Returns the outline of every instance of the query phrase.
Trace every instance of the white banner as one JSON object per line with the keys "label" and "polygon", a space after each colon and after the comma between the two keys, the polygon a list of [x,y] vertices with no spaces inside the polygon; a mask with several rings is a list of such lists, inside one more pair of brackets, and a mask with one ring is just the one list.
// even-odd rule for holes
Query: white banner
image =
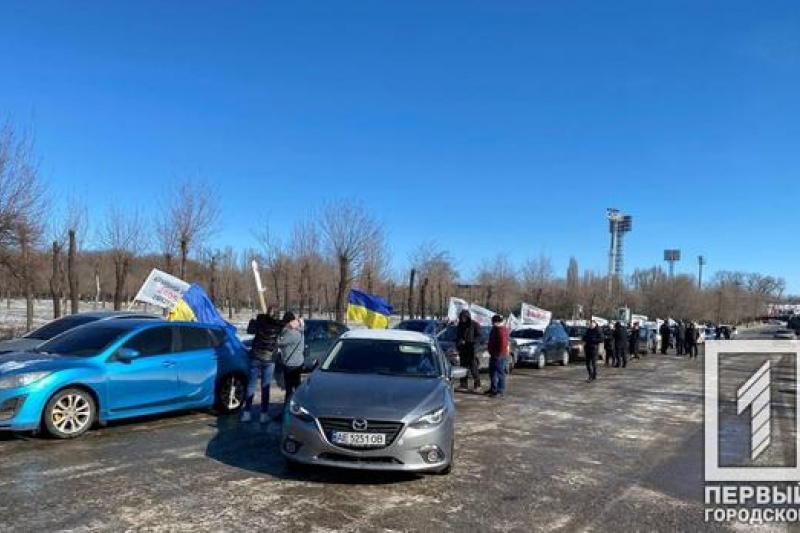
{"label": "white banner", "polygon": [[608,325],[610,322],[606,319],[596,316],[592,316],[591,319],[597,323],[599,327],[603,327]]}
{"label": "white banner", "polygon": [[521,319],[522,324],[535,326],[544,328],[550,323],[552,316],[552,312],[524,303],[522,303],[521,308],[520,321]]}
{"label": "white banner", "polygon": [[506,327],[507,327],[509,331],[514,331],[512,330],[516,329],[522,325],[522,324],[518,318],[512,313],[508,316],[506,323]]}
{"label": "white banner", "polygon": [[180,301],[183,295],[189,289],[190,284],[176,277],[161,271],[157,269],[153,269],[134,299],[134,301],[145,302],[170,310]]}
{"label": "white banner", "polygon": [[496,313],[490,310],[473,303],[474,304],[470,304],[469,309],[472,315],[472,319],[480,325],[483,326],[491,326],[492,324],[491,319]]}
{"label": "white banner", "polygon": [[636,314],[632,314],[631,317],[631,324],[635,323],[633,322],[638,322],[640,325],[648,321],[648,316],[644,315]]}
{"label": "white banner", "polygon": [[447,316],[448,320],[454,322],[458,320],[459,313],[463,310],[469,310],[470,305],[467,301],[459,298],[454,297],[450,297],[449,300],[448,312]]}

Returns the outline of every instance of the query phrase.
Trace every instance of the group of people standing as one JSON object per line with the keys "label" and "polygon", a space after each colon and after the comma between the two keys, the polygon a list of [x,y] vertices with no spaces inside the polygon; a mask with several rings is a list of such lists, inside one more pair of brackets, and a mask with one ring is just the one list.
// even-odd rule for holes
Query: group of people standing
{"label": "group of people standing", "polygon": [[[459,313],[456,328],[456,345],[459,355],[459,362],[461,366],[467,369],[468,373],[460,382],[460,389],[469,390],[469,377],[473,379],[473,389],[476,393],[481,391],[481,383],[479,363],[475,348],[480,339],[480,333],[479,324],[473,320],[469,310],[464,309]],[[492,319],[492,327],[489,334],[487,349],[490,355],[489,364],[490,388],[484,391],[485,395],[492,397],[502,397],[505,393],[506,378],[509,362],[509,333],[500,315],[494,315]]]}
{"label": "group of people standing", "polygon": [[698,344],[700,336],[700,330],[693,322],[678,320],[672,328],[666,320],[662,325],[659,330],[661,337],[661,354],[666,355],[668,349],[672,343],[671,338],[674,334],[674,342],[677,356],[688,355],[690,359],[698,357]]}
{"label": "group of people standing", "polygon": [[636,321],[630,330],[621,322],[616,322],[612,328],[608,326],[601,328],[596,321],[592,320],[582,339],[585,359],[588,374],[587,383],[597,380],[597,362],[600,358],[599,347],[603,344],[605,355],[605,366],[619,368],[627,367],[629,354],[632,358],[639,358],[640,327]]}

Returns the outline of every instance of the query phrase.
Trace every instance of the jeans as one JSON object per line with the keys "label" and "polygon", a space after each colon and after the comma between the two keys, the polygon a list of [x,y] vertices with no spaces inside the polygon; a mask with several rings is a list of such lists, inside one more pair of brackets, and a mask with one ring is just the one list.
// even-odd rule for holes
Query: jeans
{"label": "jeans", "polygon": [[505,389],[506,373],[508,361],[508,357],[490,357],[489,363],[489,367],[491,391],[499,395],[504,394]]}
{"label": "jeans", "polygon": [[250,369],[247,392],[244,408],[246,412],[251,410],[258,381],[260,380],[261,384],[261,413],[267,413],[269,408],[269,390],[275,367],[274,363],[270,361],[266,361],[256,358],[250,358]]}

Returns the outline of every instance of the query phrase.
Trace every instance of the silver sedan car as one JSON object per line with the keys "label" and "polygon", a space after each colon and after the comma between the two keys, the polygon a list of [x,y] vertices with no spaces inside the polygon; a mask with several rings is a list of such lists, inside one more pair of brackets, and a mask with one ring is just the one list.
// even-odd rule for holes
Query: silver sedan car
{"label": "silver sedan car", "polygon": [[450,380],[466,376],[465,368],[450,367],[434,337],[417,332],[398,330],[353,330],[342,335],[323,362],[296,391],[290,403],[282,434],[281,449],[290,465],[298,463],[356,469],[449,473],[453,464],[455,408]]}

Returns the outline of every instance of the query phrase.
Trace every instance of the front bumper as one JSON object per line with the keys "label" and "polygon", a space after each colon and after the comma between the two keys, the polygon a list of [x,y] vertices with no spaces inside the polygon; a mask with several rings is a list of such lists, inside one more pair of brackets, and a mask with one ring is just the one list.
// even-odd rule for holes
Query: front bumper
{"label": "front bumper", "polygon": [[39,400],[38,395],[33,395],[25,388],[16,388],[18,389],[0,390],[0,431],[27,431],[39,429],[44,402]]}
{"label": "front bumper", "polygon": [[540,350],[534,351],[523,350],[519,350],[515,352],[516,354],[516,363],[533,363],[538,361],[540,356]]}
{"label": "front bumper", "polygon": [[[332,444],[329,440],[329,435],[325,434],[318,419],[308,421],[292,416],[285,421],[281,442],[281,451],[286,458],[300,463],[349,469],[412,472],[438,471],[451,464],[454,433],[453,414],[438,426],[426,429],[416,429],[405,425],[389,445],[382,448],[356,449]],[[441,453],[441,460],[429,462],[424,459],[427,452],[437,448]],[[294,454],[290,451],[294,447]]]}

